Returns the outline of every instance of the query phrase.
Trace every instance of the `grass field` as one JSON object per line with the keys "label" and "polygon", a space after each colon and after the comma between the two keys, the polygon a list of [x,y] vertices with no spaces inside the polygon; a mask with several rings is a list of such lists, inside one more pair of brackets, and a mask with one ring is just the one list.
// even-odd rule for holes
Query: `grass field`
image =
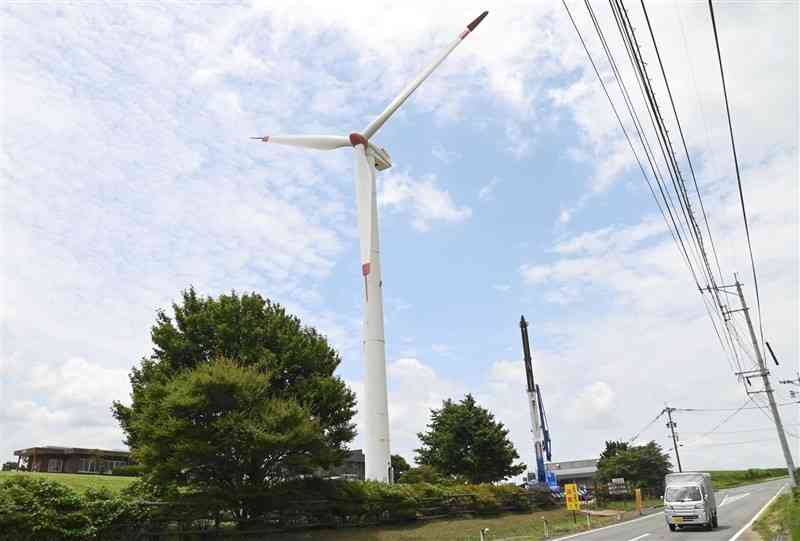
{"label": "grass field", "polygon": [[[562,535],[587,529],[586,516],[577,514],[577,525],[573,520],[572,513],[561,509],[549,511],[452,520],[433,520],[402,525],[367,528],[358,528],[334,530],[318,530],[281,534],[270,534],[269,541],[423,541],[446,540],[475,541],[480,539],[480,529],[489,527],[489,539],[501,539],[511,537],[532,541],[545,540],[544,534],[543,517],[549,521],[551,538],[554,534]],[[593,518],[592,526],[597,527],[616,522],[615,517]],[[626,517],[630,518],[634,515],[627,512]]]}
{"label": "grass field", "polygon": [[787,469],[774,468],[772,469],[725,470],[710,471],[714,488],[717,490],[735,487],[762,481],[769,479],[787,476]]}
{"label": "grass field", "polygon": [[16,476],[26,476],[53,480],[63,484],[79,492],[83,492],[89,488],[107,488],[113,492],[117,493],[134,481],[134,477],[127,477],[104,475],[57,473],[4,471],[0,473],[0,481]]}
{"label": "grass field", "polygon": [[800,540],[800,490],[795,490],[794,496],[790,494],[785,494],[779,497],[755,523],[753,529],[761,536],[764,541],[769,541],[773,539],[791,539]]}

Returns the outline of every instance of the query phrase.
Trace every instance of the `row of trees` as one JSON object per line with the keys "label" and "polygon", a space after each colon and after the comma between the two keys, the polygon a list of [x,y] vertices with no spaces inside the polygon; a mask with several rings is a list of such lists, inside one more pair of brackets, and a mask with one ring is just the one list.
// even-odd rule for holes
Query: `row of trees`
{"label": "row of trees", "polygon": [[[216,298],[200,296],[191,288],[172,307],[172,314],[160,311],[150,332],[155,350],[130,372],[132,404],[114,403],[112,412],[126,433],[126,442],[144,471],[147,484],[158,494],[202,494],[222,503],[241,521],[247,521],[262,512],[258,499],[281,483],[319,472],[341,463],[355,435],[355,395],[335,372],[342,360],[324,337],[279,306],[255,294],[224,294]],[[469,394],[460,401],[446,400],[439,409],[432,410],[427,430],[418,434],[421,444],[416,452],[414,469],[398,455],[391,457],[396,477],[400,482],[469,483],[491,483],[521,474],[526,468],[510,440],[507,429]],[[671,464],[655,443],[636,448],[620,442],[608,442],[600,460],[597,481],[604,482],[619,476],[650,486],[660,482]]]}
{"label": "row of trees", "polygon": [[[224,294],[217,298],[203,297],[190,288],[172,308],[172,314],[160,311],[150,333],[155,350],[130,372],[131,405],[115,401],[112,411],[124,431],[134,457],[146,473],[143,479],[159,494],[202,494],[222,503],[240,521],[249,521],[262,512],[259,498],[285,481],[322,471],[340,463],[357,431],[353,421],[356,404],[355,395],[335,373],[341,359],[325,338],[280,307],[256,294]],[[400,456],[392,456],[397,476],[406,481],[439,479],[475,483],[493,482],[519,474],[525,469],[508,437],[508,430],[468,394],[461,402],[445,401],[441,409],[433,410],[428,430],[420,435],[421,447],[416,450],[419,468],[411,468]]]}

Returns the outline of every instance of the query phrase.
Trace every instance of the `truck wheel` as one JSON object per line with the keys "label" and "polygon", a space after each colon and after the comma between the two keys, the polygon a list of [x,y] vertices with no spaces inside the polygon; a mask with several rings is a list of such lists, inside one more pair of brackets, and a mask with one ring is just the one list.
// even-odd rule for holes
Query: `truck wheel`
{"label": "truck wheel", "polygon": [[668,524],[669,529],[673,532],[676,531],[676,525],[672,524]]}

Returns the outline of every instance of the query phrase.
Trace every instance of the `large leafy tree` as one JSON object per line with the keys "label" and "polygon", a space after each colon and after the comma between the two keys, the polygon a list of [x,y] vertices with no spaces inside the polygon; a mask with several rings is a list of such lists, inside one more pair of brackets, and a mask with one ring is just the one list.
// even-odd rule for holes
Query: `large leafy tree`
{"label": "large leafy tree", "polygon": [[136,456],[148,472],[148,480],[160,486],[180,486],[186,496],[197,494],[217,501],[242,523],[259,516],[269,489],[284,479],[287,472],[310,473],[316,468],[320,457],[329,453],[328,444],[317,417],[295,400],[276,397],[270,390],[271,374],[254,367],[243,367],[228,359],[221,358],[198,365],[162,382],[153,382],[143,390],[143,401],[128,426],[137,433],[139,446],[135,450]]}
{"label": "large leafy tree", "polygon": [[405,458],[400,455],[393,454],[390,458],[394,477],[396,481],[400,479],[400,477],[411,469],[411,467],[405,459]]}
{"label": "large leafy tree", "polygon": [[[234,292],[216,298],[199,296],[192,288],[183,292],[180,302],[172,304],[172,316],[161,310],[150,332],[155,347],[152,354],[131,370],[132,402],[130,407],[115,401],[112,410],[124,431],[135,456],[144,462],[145,449],[153,443],[153,434],[142,420],[151,417],[153,408],[165,407],[166,390],[172,381],[219,358],[225,358],[239,367],[250,369],[264,378],[258,401],[273,400],[272,404],[283,404],[282,408],[301,408],[306,411],[318,428],[325,445],[315,447],[310,457],[315,465],[323,468],[341,462],[347,444],[355,437],[355,426],[352,421],[355,411],[355,396],[334,373],[340,362],[338,354],[315,329],[303,326],[298,318],[287,313],[284,308],[254,293],[241,295]],[[185,443],[177,440],[173,443],[176,449]],[[220,454],[229,452],[224,447],[219,449]],[[250,459],[241,457],[243,463]]]}
{"label": "large leafy tree", "polygon": [[527,466],[513,463],[519,456],[508,436],[508,431],[501,422],[496,421],[492,413],[478,405],[473,397],[469,394],[460,402],[456,403],[449,399],[444,401],[441,409],[431,411],[431,419],[427,432],[418,434],[422,445],[416,451],[416,460],[418,464],[431,466],[445,475],[462,477],[472,483],[496,482],[522,473]]}
{"label": "large leafy tree", "polygon": [[598,470],[594,478],[601,483],[606,483],[615,478],[624,478],[635,486],[643,488],[659,489],[663,487],[664,476],[672,471],[668,454],[664,453],[661,447],[653,441],[643,446],[631,446],[624,442],[607,441],[605,449],[598,462]]}

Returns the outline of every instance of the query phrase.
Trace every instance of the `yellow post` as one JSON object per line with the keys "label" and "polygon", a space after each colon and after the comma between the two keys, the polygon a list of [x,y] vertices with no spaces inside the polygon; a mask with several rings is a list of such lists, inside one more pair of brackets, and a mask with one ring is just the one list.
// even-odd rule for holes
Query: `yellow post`
{"label": "yellow post", "polygon": [[641,515],[642,513],[642,492],[640,488],[636,488],[638,489],[635,489],[635,495],[636,509],[637,513]]}

